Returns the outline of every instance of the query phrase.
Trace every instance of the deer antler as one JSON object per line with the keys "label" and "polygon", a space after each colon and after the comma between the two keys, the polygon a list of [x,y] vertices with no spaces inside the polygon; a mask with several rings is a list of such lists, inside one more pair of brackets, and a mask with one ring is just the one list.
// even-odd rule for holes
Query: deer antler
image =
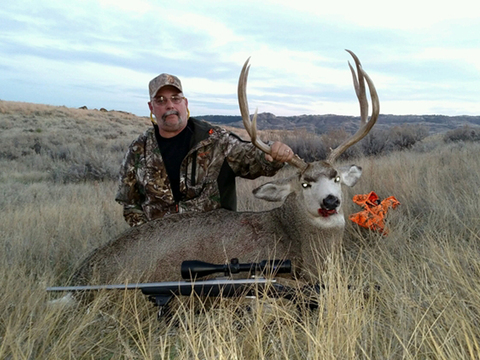
{"label": "deer antler", "polygon": [[[249,62],[250,58],[248,58],[243,66],[238,83],[238,100],[244,126],[251,139],[252,143],[263,152],[267,154],[271,154],[271,146],[265,143],[257,137],[257,109],[251,121],[250,117],[246,92],[246,87],[249,69],[250,67]],[[302,171],[304,171],[308,165],[305,161],[295,154],[293,158],[287,163],[298,168]]]}
{"label": "deer antler", "polygon": [[[350,147],[366,136],[377,121],[380,109],[379,104],[379,99],[374,84],[365,71],[364,71],[358,58],[351,50],[345,50],[349,52],[355,61],[358,75],[358,81],[355,72],[349,61],[349,66],[352,74],[355,90],[360,106],[360,114],[361,118],[360,123],[360,127],[355,134],[346,140],[330,153],[326,161],[331,164],[344,152]],[[372,114],[369,121],[368,118],[368,101],[366,95],[365,83],[364,80],[367,82],[369,89],[372,102]]]}

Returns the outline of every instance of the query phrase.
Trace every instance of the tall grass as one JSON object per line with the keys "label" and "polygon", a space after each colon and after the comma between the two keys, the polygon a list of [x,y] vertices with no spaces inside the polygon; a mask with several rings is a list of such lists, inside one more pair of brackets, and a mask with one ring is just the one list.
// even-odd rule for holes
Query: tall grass
{"label": "tall grass", "polygon": [[[478,359],[480,352],[480,220],[480,202],[476,196],[480,183],[480,145],[476,143],[440,143],[421,146],[422,151],[409,150],[354,161],[364,169],[362,180],[354,188],[345,190],[347,214],[362,210],[350,200],[353,194],[375,191],[382,198],[394,195],[402,204],[388,215],[388,237],[368,231],[347,223],[343,252],[327,260],[326,271],[318,276],[325,289],[315,296],[319,309],[312,310],[285,300],[267,299],[211,299],[209,304],[187,296],[178,300],[170,322],[156,320],[156,308],[139,292],[100,292],[90,304],[71,308],[50,307],[47,301],[53,297],[44,291],[47,286],[65,284],[76,265],[88,252],[126,229],[120,207],[113,200],[117,185],[115,180],[69,182],[57,181],[51,176],[53,158],[35,150],[15,158],[0,157],[0,272],[0,359],[11,359],[329,359]],[[271,205],[252,198],[251,189],[268,179],[239,182],[241,209],[261,210]],[[39,112],[39,128],[50,122],[42,111],[54,111],[49,107]],[[53,124],[63,142],[65,134]],[[124,134],[132,140],[136,129]],[[110,156],[118,158],[117,169],[123,153]],[[19,153],[2,146],[3,152]],[[287,168],[280,177],[292,172]]]}

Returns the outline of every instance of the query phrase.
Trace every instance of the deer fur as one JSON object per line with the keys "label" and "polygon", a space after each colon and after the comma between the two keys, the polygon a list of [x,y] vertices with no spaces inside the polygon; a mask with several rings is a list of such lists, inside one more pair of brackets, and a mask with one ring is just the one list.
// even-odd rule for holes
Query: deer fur
{"label": "deer fur", "polygon": [[[291,259],[297,276],[311,282],[311,276],[320,261],[341,243],[345,222],[342,207],[342,184],[353,186],[361,176],[361,168],[354,165],[336,168],[321,161],[310,163],[305,171],[290,177],[266,183],[254,190],[254,196],[270,201],[283,201],[282,205],[269,211],[257,212],[237,212],[221,209],[203,213],[190,213],[174,215],[158,219],[130,229],[90,254],[82,263],[73,276],[72,285],[105,284],[115,282],[151,282],[180,280],[180,265],[182,261],[195,259],[218,264],[225,263],[234,257],[243,262],[253,262],[265,259]],[[321,216],[318,209],[326,209],[336,213],[326,216]]]}

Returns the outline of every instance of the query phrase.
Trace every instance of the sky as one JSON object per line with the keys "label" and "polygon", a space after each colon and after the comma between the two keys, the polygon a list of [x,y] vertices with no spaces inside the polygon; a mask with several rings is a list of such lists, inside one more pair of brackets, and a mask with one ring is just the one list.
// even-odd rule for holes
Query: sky
{"label": "sky", "polygon": [[361,60],[363,67],[375,84],[380,100],[380,113],[402,115],[409,114],[480,115],[480,14],[476,0],[437,1],[339,0],[335,1],[301,0],[183,1],[125,0],[3,0],[0,9],[0,99],[72,107],[102,108],[130,112],[140,116],[148,116],[148,82],[160,73],[168,73],[180,77],[191,115],[239,115],[236,91],[239,74],[245,61],[250,58],[250,70],[247,89],[250,112],[270,112],[278,116],[314,114],[360,115],[348,63],[352,59],[345,49],[352,50]]}

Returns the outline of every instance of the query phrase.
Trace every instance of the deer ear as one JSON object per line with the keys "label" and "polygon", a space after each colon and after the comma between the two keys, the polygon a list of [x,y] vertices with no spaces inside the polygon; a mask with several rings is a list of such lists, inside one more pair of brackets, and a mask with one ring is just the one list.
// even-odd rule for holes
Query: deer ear
{"label": "deer ear", "polygon": [[293,190],[290,182],[284,181],[287,179],[279,179],[278,181],[274,181],[266,183],[253,190],[253,193],[256,198],[262,199],[267,201],[276,202],[283,201]]}
{"label": "deer ear", "polygon": [[348,186],[351,187],[355,185],[361,176],[362,172],[362,168],[355,165],[351,165],[347,166],[344,166],[337,168],[340,174],[343,183]]}

